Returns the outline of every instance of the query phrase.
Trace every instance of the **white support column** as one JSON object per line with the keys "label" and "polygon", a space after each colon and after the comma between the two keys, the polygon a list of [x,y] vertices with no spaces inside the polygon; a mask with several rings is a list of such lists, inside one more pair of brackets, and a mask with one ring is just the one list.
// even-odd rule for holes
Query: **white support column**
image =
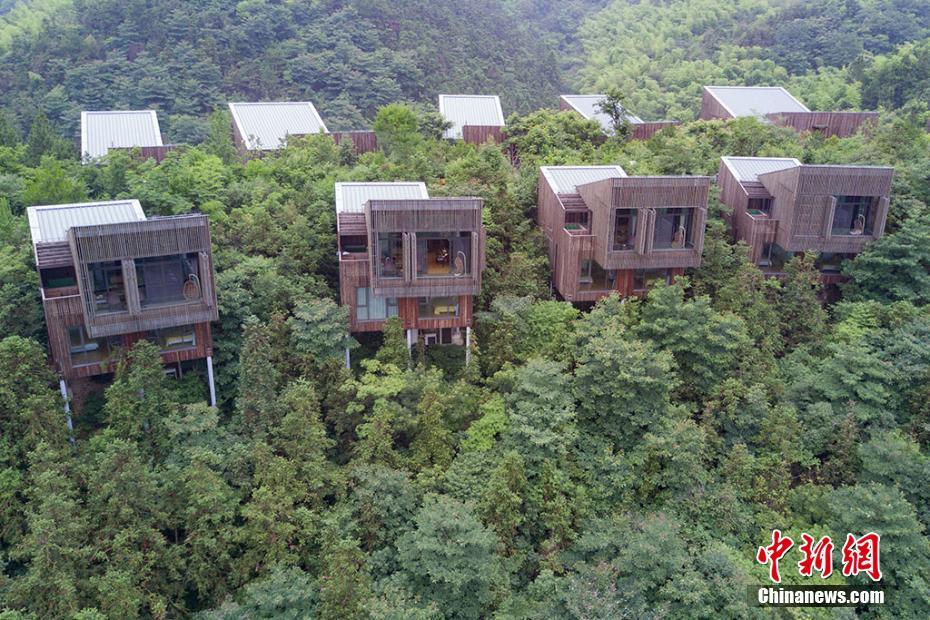
{"label": "white support column", "polygon": [[66,381],[62,377],[59,382],[60,390],[64,403],[64,409],[68,428],[69,440],[73,446],[74,442],[73,423]]}
{"label": "white support column", "polygon": [[350,350],[348,346],[346,346],[345,349],[345,365],[346,369],[351,369]]}
{"label": "white support column", "polygon": [[406,331],[406,339],[407,343],[408,353],[410,353],[412,349],[412,330],[408,329],[404,331]]}
{"label": "white support column", "polygon": [[471,350],[471,327],[466,325],[466,331],[465,348],[466,346],[465,355],[465,363],[467,367],[470,364]]}
{"label": "white support column", "polygon": [[206,360],[208,376],[208,381],[210,397],[210,406],[216,407],[216,394],[214,380],[214,376],[212,360],[212,356],[207,356]]}

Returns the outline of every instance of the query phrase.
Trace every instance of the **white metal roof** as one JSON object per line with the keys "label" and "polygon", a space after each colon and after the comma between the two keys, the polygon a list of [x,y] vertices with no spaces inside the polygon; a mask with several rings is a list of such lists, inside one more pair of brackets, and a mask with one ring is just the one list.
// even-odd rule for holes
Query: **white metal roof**
{"label": "white metal roof", "polygon": [[558,194],[567,194],[576,193],[577,186],[610,178],[623,177],[628,176],[620,166],[612,165],[598,165],[596,166],[544,166],[539,168],[552,189]]}
{"label": "white metal roof", "polygon": [[248,150],[277,150],[288,136],[295,135],[315,134],[320,132],[329,133],[324,123],[312,102],[232,102],[228,104],[235,124]]}
{"label": "white metal roof", "polygon": [[[604,100],[606,96],[602,94],[594,95],[561,95],[561,98],[567,102],[573,109],[585,118],[598,121],[601,125],[605,132],[613,132],[612,121],[610,117],[599,109],[598,104]],[[630,123],[635,124],[643,123],[642,119],[627,112],[627,117]]]}
{"label": "white metal roof", "polygon": [[81,155],[96,158],[106,155],[109,148],[125,148],[149,146],[162,146],[162,140],[156,112],[152,110],[140,111],[82,111],[81,116]]}
{"label": "white metal roof", "polygon": [[33,244],[66,241],[69,228],[77,226],[99,225],[146,220],[145,215],[137,199],[112,201],[38,206],[28,207],[27,213]]}
{"label": "white metal roof", "polygon": [[505,123],[499,97],[495,95],[455,95],[439,94],[439,113],[453,126],[444,133],[445,138],[453,139],[462,137],[462,126],[467,125],[494,126],[503,127]]}
{"label": "white metal roof", "polygon": [[727,156],[720,158],[739,182],[759,182],[758,175],[802,165],[800,161],[795,158],[751,157],[734,157]]}
{"label": "white metal roof", "polygon": [[740,86],[705,86],[704,88],[716,98],[734,117],[751,116],[764,116],[769,113],[788,112],[806,112],[810,111],[807,107],[782,87]]}
{"label": "white metal roof", "polygon": [[335,187],[335,201],[337,214],[348,213],[364,213],[365,204],[370,200],[389,200],[428,199],[429,197],[425,183],[421,182],[336,182]]}

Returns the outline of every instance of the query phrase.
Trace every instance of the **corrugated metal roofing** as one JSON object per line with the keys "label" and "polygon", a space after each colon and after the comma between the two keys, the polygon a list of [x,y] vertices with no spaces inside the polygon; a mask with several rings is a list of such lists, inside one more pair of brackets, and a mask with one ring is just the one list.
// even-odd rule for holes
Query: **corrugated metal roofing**
{"label": "corrugated metal roofing", "polygon": [[[605,132],[611,132],[613,129],[611,118],[598,108],[598,104],[605,99],[605,95],[601,94],[595,95],[561,95],[562,99],[566,101],[569,105],[585,118],[598,121],[601,125]],[[643,122],[640,118],[634,115],[626,113],[630,123],[639,124]]]}
{"label": "corrugated metal roofing", "polygon": [[28,207],[27,212],[33,243],[58,242],[67,240],[67,233],[70,228],[77,226],[98,225],[146,220],[145,215],[138,200],[122,200],[116,201],[38,206]]}
{"label": "corrugated metal roofing", "polygon": [[628,176],[620,166],[545,166],[540,169],[554,191],[558,194],[567,194],[576,193],[576,186],[611,178]]}
{"label": "corrugated metal roofing", "polygon": [[453,139],[462,137],[462,126],[467,125],[492,126],[503,127],[505,123],[499,98],[495,95],[448,95],[440,94],[439,99],[439,110],[441,114],[453,126],[444,133],[445,138]]}
{"label": "corrugated metal roofing", "polygon": [[321,131],[328,134],[328,130],[313,104],[309,102],[237,102],[228,104],[235,123],[248,150],[274,150],[280,148],[282,141],[291,135],[317,134]]}
{"label": "corrugated metal roofing", "polygon": [[81,116],[81,155],[96,158],[104,156],[110,148],[122,148],[156,146],[163,146],[156,112],[151,109],[141,111],[82,111]]}
{"label": "corrugated metal roofing", "polygon": [[801,165],[800,161],[794,158],[737,157],[722,157],[721,159],[730,170],[739,182],[759,182],[758,175],[766,173],[785,169]]}
{"label": "corrugated metal roofing", "polygon": [[706,86],[705,89],[709,92],[735,117],[750,116],[764,116],[769,113],[788,112],[806,112],[810,110],[782,87],[763,87],[753,86],[749,87],[729,86]]}
{"label": "corrugated metal roofing", "polygon": [[335,187],[335,201],[337,214],[352,213],[364,213],[365,204],[370,200],[395,200],[424,199],[429,198],[425,183],[421,182],[336,182]]}

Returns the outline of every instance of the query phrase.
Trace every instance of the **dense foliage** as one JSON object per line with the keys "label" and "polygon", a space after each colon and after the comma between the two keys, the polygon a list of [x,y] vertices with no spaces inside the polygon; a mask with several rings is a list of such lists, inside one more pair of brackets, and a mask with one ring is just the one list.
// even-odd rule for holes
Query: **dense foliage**
{"label": "dense foliage", "polygon": [[[436,86],[497,87],[530,107],[559,77],[531,51],[570,49],[575,33],[554,29],[506,62],[512,76],[485,75],[485,59],[533,33],[502,20],[500,36],[432,18],[479,10],[554,21],[548,2],[417,4],[395,35],[375,27],[389,3],[122,2],[74,1],[75,15],[15,39],[0,64],[0,198],[0,617],[4,620],[134,618],[524,618],[764,617],[748,600],[745,587],[768,580],[754,553],[777,526],[791,536],[881,532],[887,606],[849,611],[868,617],[930,618],[930,295],[930,141],[920,116],[927,94],[926,49],[922,30],[893,30],[867,19],[856,25],[869,62],[808,75],[813,90],[830,83],[889,107],[877,126],[846,140],[799,134],[750,119],[686,123],[643,142],[603,141],[592,122],[546,110],[510,118],[510,138],[521,156],[515,168],[499,148],[440,141],[434,112],[422,106],[383,105],[402,98],[430,99]],[[715,174],[721,155],[793,156],[810,163],[864,163],[896,166],[891,213],[885,237],[847,265],[843,300],[824,307],[812,256],[795,258],[782,281],[766,279],[728,235],[713,197],[702,266],[669,286],[656,286],[639,302],[610,297],[584,311],[551,296],[545,243],[533,219],[539,164],[617,163],[631,174]],[[211,217],[221,319],[214,327],[219,408],[206,407],[204,376],[193,371],[177,382],[164,376],[154,347],[144,341],[124,353],[116,376],[82,385],[71,444],[54,377],[46,365],[44,321],[24,209],[27,205],[135,196],[150,215],[203,212]],[[471,366],[459,348],[407,350],[399,324],[391,321],[382,339],[350,340],[337,298],[333,182],[422,178],[432,194],[482,196],[489,247]],[[592,55],[580,83],[618,85],[649,112],[694,109],[694,85],[708,77],[675,53],[706,54],[721,41],[741,46],[732,33],[776,10],[761,1],[707,2],[685,22],[677,2],[611,3],[578,34],[589,46],[605,23],[640,34],[607,37],[604,46],[653,45],[658,72],[636,100],[619,57]],[[228,117],[200,118],[228,94],[313,97],[347,122],[370,116],[383,150],[358,157],[323,135],[296,140],[274,155],[242,163],[232,150]],[[197,122],[200,145],[174,151],[160,165],[117,152],[97,164],[81,166],[65,133],[76,109],[89,105],[151,105]],[[787,72],[767,40],[742,59],[732,49],[698,64],[733,66],[733,81],[755,66]],[[440,37],[467,74],[426,71]],[[922,2],[842,2],[845,11],[894,7],[919,19]],[[779,5],[797,26],[844,13]],[[599,3],[575,2],[558,9],[572,17]],[[680,37],[684,26],[704,37],[689,50]],[[283,65],[308,71],[287,86]],[[351,372],[340,363],[343,346],[354,348]],[[864,583],[835,571],[828,584]],[[878,76],[896,86],[874,88]]]}

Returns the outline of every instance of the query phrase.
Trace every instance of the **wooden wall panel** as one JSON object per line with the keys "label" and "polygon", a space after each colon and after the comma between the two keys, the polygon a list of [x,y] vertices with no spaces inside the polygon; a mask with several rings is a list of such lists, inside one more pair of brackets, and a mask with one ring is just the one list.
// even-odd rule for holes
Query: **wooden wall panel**
{"label": "wooden wall panel", "polygon": [[815,131],[827,136],[848,137],[854,135],[865,125],[877,123],[878,117],[878,112],[822,111],[815,111],[811,112],[787,112],[768,114],[766,118],[778,125],[792,128],[798,132]]}
{"label": "wooden wall panel", "polygon": [[633,124],[633,132],[631,136],[631,140],[648,140],[657,133],[668,127],[672,127],[680,125],[680,121],[670,120],[664,120],[662,121],[652,121]]}
{"label": "wooden wall panel", "polygon": [[358,130],[354,131],[350,131],[332,132],[331,135],[338,146],[345,138],[352,142],[355,153],[359,155],[370,152],[375,152],[378,148],[377,136],[375,132],[370,130]]}
{"label": "wooden wall panel", "polygon": [[499,126],[469,125],[462,125],[462,138],[467,143],[480,146],[490,141],[496,144],[500,144],[504,142],[506,138],[503,127]]}
{"label": "wooden wall panel", "polygon": [[733,115],[704,87],[702,97],[702,105],[699,117],[700,120],[705,120],[722,119],[724,120],[733,118]]}

